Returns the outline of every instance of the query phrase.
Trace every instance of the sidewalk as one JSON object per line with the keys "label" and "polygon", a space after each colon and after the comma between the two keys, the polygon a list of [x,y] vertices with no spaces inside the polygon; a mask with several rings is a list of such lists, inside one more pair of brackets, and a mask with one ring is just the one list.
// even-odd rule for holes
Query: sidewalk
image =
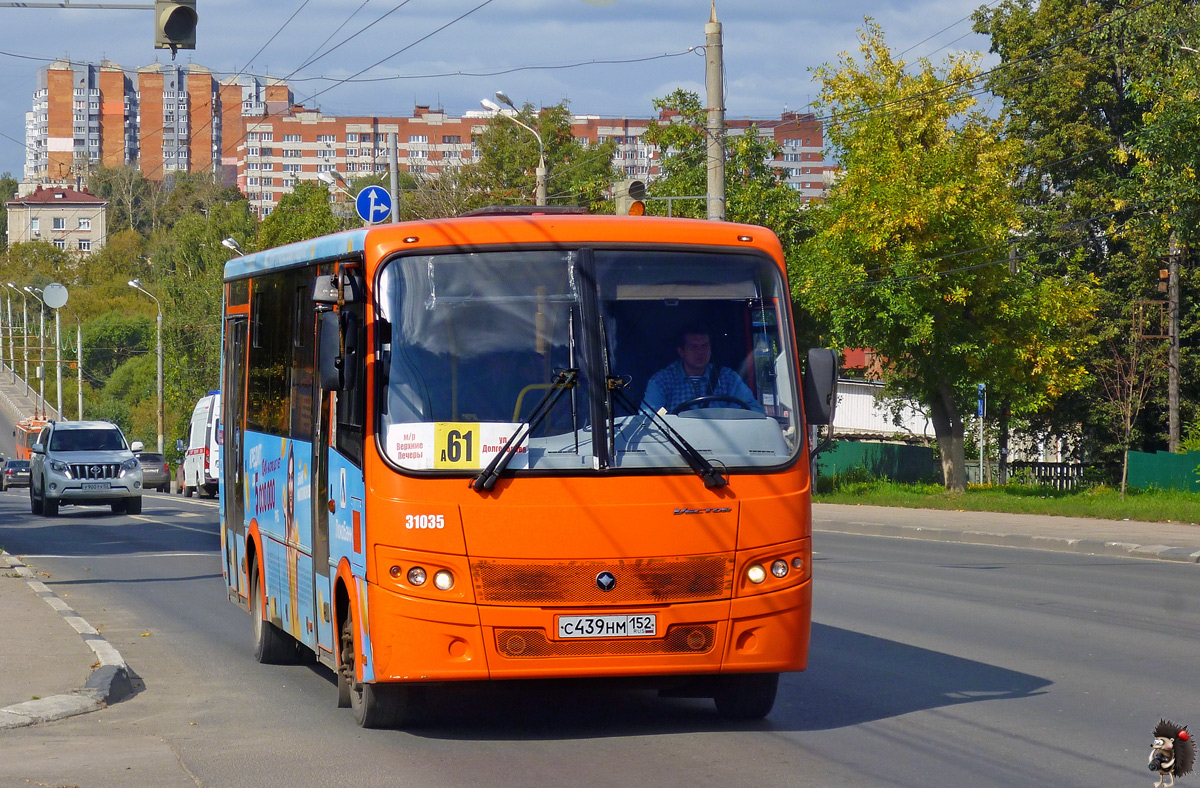
{"label": "sidewalk", "polygon": [[981,512],[931,510],[836,504],[813,504],[813,531],[824,531],[1073,552],[1200,563],[1200,525]]}

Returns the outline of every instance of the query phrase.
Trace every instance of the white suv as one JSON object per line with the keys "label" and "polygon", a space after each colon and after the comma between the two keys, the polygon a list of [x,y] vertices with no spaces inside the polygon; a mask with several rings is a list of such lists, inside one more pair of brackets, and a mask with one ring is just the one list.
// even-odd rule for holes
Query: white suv
{"label": "white suv", "polygon": [[55,516],[61,504],[110,505],[114,513],[139,514],[142,507],[142,469],[133,453],[144,448],[140,441],[128,446],[118,426],[106,421],[79,421],[74,422],[49,423],[43,428],[31,450],[30,500],[32,513]]}

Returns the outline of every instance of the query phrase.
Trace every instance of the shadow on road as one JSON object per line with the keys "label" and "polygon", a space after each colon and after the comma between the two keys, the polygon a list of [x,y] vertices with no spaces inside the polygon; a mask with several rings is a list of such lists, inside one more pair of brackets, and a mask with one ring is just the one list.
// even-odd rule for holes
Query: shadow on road
{"label": "shadow on road", "polygon": [[430,690],[425,722],[408,730],[414,735],[455,740],[516,740],[588,738],[722,730],[774,730],[797,731],[837,729],[941,707],[998,700],[1016,700],[1043,694],[1050,680],[997,666],[817,623],[813,625],[809,670],[783,676],[774,712],[764,721],[748,724],[729,723],[718,717],[710,701],[662,699],[653,691],[631,689],[621,682],[589,681],[496,682],[491,684],[445,685]]}

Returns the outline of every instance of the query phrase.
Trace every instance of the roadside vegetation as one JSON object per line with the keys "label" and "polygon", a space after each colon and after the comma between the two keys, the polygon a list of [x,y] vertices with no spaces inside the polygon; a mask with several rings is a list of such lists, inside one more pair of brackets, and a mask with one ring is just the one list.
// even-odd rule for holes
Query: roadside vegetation
{"label": "roadside vegetation", "polygon": [[951,492],[939,483],[907,484],[872,478],[855,469],[839,476],[818,478],[816,503],[869,505],[961,511],[982,511],[1176,523],[1200,524],[1200,494],[1173,490],[1127,488],[1124,500],[1119,489],[1102,483],[1071,490],[1058,490],[1046,485],[968,485],[964,492]]}

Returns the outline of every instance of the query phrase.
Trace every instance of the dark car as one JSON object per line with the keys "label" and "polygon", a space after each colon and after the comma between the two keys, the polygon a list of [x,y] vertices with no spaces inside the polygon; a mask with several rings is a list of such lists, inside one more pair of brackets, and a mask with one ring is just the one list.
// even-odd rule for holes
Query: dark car
{"label": "dark car", "polygon": [[3,465],[0,475],[0,491],[13,487],[30,487],[30,464],[28,460],[8,460]]}
{"label": "dark car", "polygon": [[156,490],[160,492],[168,492],[171,479],[169,464],[162,454],[151,452],[137,452],[135,455],[138,459],[142,467],[144,489]]}

